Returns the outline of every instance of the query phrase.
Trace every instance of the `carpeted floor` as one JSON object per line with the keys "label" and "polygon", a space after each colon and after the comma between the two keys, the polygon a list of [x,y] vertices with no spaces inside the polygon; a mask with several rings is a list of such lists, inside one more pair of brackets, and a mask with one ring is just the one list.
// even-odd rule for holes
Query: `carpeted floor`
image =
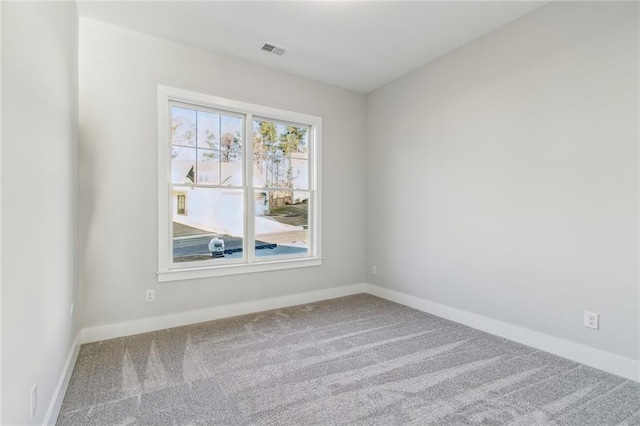
{"label": "carpeted floor", "polygon": [[305,425],[309,424],[382,425],[640,425],[640,384],[369,295],[354,296],[83,345],[78,358],[57,425]]}

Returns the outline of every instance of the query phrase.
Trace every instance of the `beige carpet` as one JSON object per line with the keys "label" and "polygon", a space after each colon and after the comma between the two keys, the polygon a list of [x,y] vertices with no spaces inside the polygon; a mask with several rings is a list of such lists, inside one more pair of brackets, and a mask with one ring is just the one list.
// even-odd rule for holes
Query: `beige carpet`
{"label": "beige carpet", "polygon": [[640,384],[365,294],[84,345],[81,349],[57,425],[303,425],[310,424],[343,425],[612,425],[640,425]]}

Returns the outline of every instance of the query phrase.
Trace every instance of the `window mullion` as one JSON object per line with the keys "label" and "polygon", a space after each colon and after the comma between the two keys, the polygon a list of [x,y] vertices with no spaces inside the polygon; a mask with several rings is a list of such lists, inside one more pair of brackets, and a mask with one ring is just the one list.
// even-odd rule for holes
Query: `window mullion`
{"label": "window mullion", "polygon": [[198,166],[198,114],[196,110],[195,117],[195,127],[196,131],[195,138],[195,169],[194,182],[192,183],[200,183],[198,172],[199,167]]}
{"label": "window mullion", "polygon": [[245,167],[245,180],[244,184],[245,190],[245,250],[247,262],[252,264],[255,259],[255,192],[253,188],[253,115],[249,113],[245,117],[245,134],[244,139],[245,143],[245,147],[244,151],[245,155],[244,161]]}

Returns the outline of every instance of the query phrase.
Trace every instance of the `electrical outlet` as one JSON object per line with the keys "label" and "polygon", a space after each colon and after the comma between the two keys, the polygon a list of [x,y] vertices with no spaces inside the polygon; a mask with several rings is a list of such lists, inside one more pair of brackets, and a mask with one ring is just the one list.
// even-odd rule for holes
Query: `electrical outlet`
{"label": "electrical outlet", "polygon": [[34,384],[31,390],[31,417],[32,419],[35,415],[37,410],[37,384]]}
{"label": "electrical outlet", "polygon": [[150,289],[146,291],[146,302],[154,302],[155,300],[155,291],[151,289]]}
{"label": "electrical outlet", "polygon": [[377,276],[377,266],[373,265],[372,267],[371,274],[375,276],[376,274]]}
{"label": "electrical outlet", "polygon": [[72,302],[70,309],[70,315],[72,318],[74,310],[74,305]]}
{"label": "electrical outlet", "polygon": [[598,330],[599,328],[599,315],[600,314],[592,312],[586,311],[584,313],[584,325],[585,327],[594,329]]}

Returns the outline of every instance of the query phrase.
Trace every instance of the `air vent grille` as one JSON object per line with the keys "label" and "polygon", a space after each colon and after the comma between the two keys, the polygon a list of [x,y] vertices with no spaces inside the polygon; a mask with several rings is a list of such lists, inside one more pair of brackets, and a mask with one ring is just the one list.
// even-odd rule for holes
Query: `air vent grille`
{"label": "air vent grille", "polygon": [[280,56],[284,55],[287,50],[287,48],[269,43],[265,43],[261,50]]}

